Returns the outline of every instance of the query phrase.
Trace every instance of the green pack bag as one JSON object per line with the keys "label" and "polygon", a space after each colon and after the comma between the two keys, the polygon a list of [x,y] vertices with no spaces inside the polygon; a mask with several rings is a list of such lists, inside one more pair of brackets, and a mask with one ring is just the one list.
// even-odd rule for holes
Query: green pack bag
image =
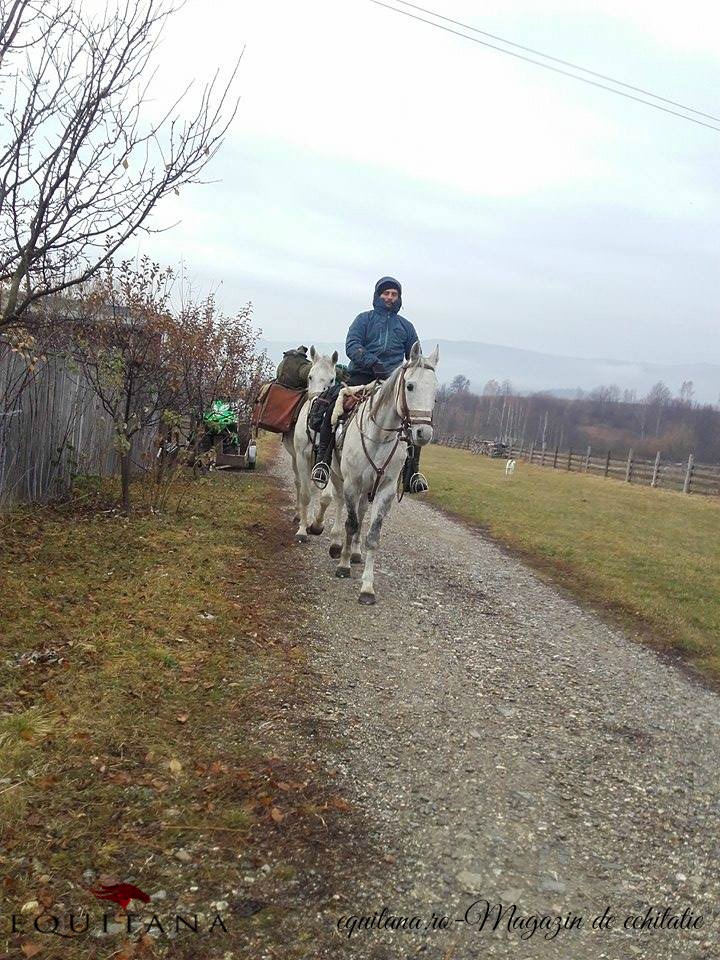
{"label": "green pack bag", "polygon": [[307,355],[307,347],[301,346],[296,349],[285,351],[283,355],[283,359],[278,366],[276,373],[276,381],[280,384],[291,389],[302,390],[307,389],[308,374],[312,364]]}

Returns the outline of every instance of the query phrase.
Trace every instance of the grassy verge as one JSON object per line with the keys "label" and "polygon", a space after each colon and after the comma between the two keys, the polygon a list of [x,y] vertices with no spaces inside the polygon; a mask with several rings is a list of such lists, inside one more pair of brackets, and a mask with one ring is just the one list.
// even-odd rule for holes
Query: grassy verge
{"label": "grassy verge", "polygon": [[[83,499],[62,507],[18,509],[0,518],[0,664],[0,898],[3,902],[0,938],[12,955],[73,958],[222,955],[222,933],[211,942],[155,940],[148,936],[104,943],[85,936],[73,942],[34,935],[31,922],[39,914],[115,910],[95,900],[88,887],[129,880],[149,893],[165,892],[148,910],[212,914],[211,903],[221,900],[236,922],[227,944],[236,945],[238,915],[245,927],[272,922],[267,910],[253,918],[254,905],[232,900],[245,875],[311,839],[319,823],[326,833],[347,806],[314,784],[314,772],[271,734],[278,714],[301,701],[304,651],[291,635],[304,616],[284,544],[289,540],[274,487],[261,470],[253,474],[211,476],[193,484],[179,512],[124,518],[113,508],[107,487],[88,488]],[[23,910],[23,933],[9,934],[9,914]]]}
{"label": "grassy verge", "polygon": [[679,651],[712,678],[720,680],[720,502],[529,465],[520,461],[513,478],[505,478],[505,462],[433,445],[422,458],[432,480],[432,501],[459,517],[482,526],[491,537],[513,549],[579,596],[624,616],[626,622],[642,628],[643,636],[660,649]]}

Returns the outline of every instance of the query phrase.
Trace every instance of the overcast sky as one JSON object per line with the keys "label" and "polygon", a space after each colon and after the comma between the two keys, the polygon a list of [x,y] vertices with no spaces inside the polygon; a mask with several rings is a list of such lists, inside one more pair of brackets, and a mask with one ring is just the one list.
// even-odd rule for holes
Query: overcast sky
{"label": "overcast sky", "polygon": [[[717,315],[720,296],[720,134],[560,76],[360,0],[215,0],[212,5],[190,0],[165,33],[158,64],[160,101],[192,75],[201,80],[245,50],[238,81],[241,104],[228,139],[207,174],[220,182],[187,188],[161,208],[156,225],[181,221],[171,232],[139,241],[139,249],[173,265],[183,260],[200,293],[215,289],[225,310],[231,313],[250,299],[265,337],[289,342],[342,340],[354,315],[370,306],[371,287],[380,275],[391,273],[404,283],[404,312],[423,338],[466,339],[578,356],[654,361],[720,362]],[[418,0],[443,14],[720,116],[720,4],[700,0],[459,0]]]}

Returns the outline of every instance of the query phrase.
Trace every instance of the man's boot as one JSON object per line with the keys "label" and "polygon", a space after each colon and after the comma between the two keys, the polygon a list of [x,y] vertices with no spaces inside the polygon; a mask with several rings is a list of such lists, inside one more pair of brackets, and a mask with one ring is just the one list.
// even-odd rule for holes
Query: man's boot
{"label": "man's boot", "polygon": [[334,435],[331,433],[329,441],[325,446],[321,444],[319,448],[316,462],[311,472],[311,479],[317,488],[322,490],[328,485],[330,478],[330,466],[334,450]]}
{"label": "man's boot", "polygon": [[403,488],[406,493],[415,494],[426,492],[429,488],[428,482],[424,475],[419,471],[420,448],[416,446],[410,446],[404,467],[403,480]]}
{"label": "man's boot", "polygon": [[330,468],[328,462],[324,459],[318,459],[311,472],[311,479],[317,488],[321,489],[325,489],[330,479]]}

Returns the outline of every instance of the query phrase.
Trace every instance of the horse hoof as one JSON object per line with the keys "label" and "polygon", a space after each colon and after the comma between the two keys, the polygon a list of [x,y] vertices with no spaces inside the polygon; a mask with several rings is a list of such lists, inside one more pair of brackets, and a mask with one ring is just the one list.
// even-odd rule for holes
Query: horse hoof
{"label": "horse hoof", "polygon": [[365,592],[361,592],[358,599],[358,602],[365,605],[373,605],[377,602],[374,593]]}
{"label": "horse hoof", "polygon": [[363,564],[363,559],[361,553],[352,553],[350,560],[351,564]]}
{"label": "horse hoof", "polygon": [[352,575],[349,567],[337,567],[335,571],[335,576],[339,578],[348,578]]}
{"label": "horse hoof", "polygon": [[340,544],[336,544],[332,543],[329,548],[329,554],[331,558],[336,559],[340,557],[342,552],[342,548]]}
{"label": "horse hoof", "polygon": [[295,537],[296,543],[305,543],[309,542],[309,537],[305,534],[298,533]]}
{"label": "horse hoof", "polygon": [[309,534],[313,535],[318,536],[322,534],[324,530],[324,525],[317,525],[314,523],[307,528]]}

